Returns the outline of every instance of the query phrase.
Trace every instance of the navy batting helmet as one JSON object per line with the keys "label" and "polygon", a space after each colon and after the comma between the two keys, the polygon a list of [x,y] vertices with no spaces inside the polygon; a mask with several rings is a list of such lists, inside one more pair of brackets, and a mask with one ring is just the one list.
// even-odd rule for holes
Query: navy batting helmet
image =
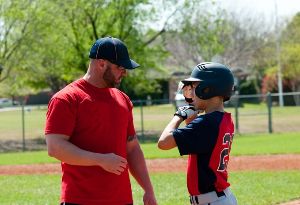
{"label": "navy batting helmet", "polygon": [[224,65],[219,63],[209,62],[205,62],[197,65],[193,70],[190,77],[181,82],[186,85],[195,82],[201,82],[195,89],[195,93],[197,97],[204,100],[209,99],[215,96],[224,96],[224,102],[230,99],[234,89],[234,78],[232,73],[229,68]]}

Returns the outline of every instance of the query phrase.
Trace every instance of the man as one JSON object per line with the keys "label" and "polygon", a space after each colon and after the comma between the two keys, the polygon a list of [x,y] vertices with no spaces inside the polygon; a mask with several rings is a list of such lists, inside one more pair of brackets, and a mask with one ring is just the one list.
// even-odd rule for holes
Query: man
{"label": "man", "polygon": [[126,45],[117,38],[107,37],[97,40],[91,48],[89,56],[90,60],[89,68],[83,78],[75,81],[54,95],[49,103],[46,122],[45,134],[49,156],[54,157],[61,161],[62,173],[61,198],[61,204],[108,205],[124,205],[133,204],[132,194],[128,170],[145,191],[143,199],[145,205],[157,205],[156,201],[146,166],[144,157],[134,130],[132,111],[133,106],[128,96],[116,88],[126,74],[128,69],[134,69],[140,65],[130,59]]}
{"label": "man", "polygon": [[[224,111],[224,102],[230,99],[233,89],[234,83],[234,79],[230,69],[220,63],[205,62],[195,66],[189,78],[182,81],[184,85],[183,90],[183,94],[186,100],[190,105],[179,108],[170,122],[166,127],[159,138],[158,145],[160,149],[166,150],[178,147],[180,155],[189,155],[188,161],[187,178],[187,185],[190,197],[190,203],[193,205],[237,205],[236,199],[229,187],[227,168],[234,132],[234,125],[230,113]],[[179,129],[179,126],[185,119],[187,126]],[[197,116],[200,111],[205,113]]]}

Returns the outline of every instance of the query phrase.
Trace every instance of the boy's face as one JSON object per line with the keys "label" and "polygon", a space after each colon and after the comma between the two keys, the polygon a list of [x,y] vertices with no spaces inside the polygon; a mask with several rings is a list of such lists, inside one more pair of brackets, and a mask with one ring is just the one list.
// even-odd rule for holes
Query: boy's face
{"label": "boy's face", "polygon": [[205,110],[206,105],[205,104],[205,100],[203,100],[197,97],[195,93],[195,88],[202,82],[192,82],[188,84],[186,84],[183,88],[183,94],[189,104],[193,105],[197,110]]}
{"label": "boy's face", "polygon": [[182,88],[182,92],[184,97],[185,97],[186,102],[190,103],[189,104],[193,102],[192,97],[193,99],[194,94],[194,90],[192,82],[185,84]]}

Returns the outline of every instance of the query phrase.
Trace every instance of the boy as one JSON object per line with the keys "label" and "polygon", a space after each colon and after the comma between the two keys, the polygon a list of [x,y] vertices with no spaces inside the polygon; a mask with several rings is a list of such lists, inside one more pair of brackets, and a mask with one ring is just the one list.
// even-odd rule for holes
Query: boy
{"label": "boy", "polygon": [[[162,133],[158,142],[158,147],[163,150],[168,150],[177,146],[181,155],[189,155],[187,173],[187,185],[190,196],[190,203],[193,205],[237,205],[236,199],[229,188],[230,184],[227,181],[228,176],[227,167],[231,145],[234,133],[234,126],[230,113],[224,112],[224,102],[230,99],[234,85],[234,80],[231,71],[224,65],[217,63],[206,62],[198,65],[192,71],[190,78],[183,80],[183,93],[189,106],[180,107]],[[185,119],[187,126],[183,128],[177,128]],[[196,116],[200,112],[204,112],[202,115]]]}

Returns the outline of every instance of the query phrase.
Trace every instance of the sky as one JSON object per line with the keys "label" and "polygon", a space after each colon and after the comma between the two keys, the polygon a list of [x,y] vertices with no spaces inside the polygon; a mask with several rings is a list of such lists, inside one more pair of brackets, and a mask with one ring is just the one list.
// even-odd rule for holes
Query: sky
{"label": "sky", "polygon": [[[229,12],[233,11],[241,17],[240,19],[242,22],[244,18],[257,19],[259,23],[262,19],[264,24],[267,24],[266,29],[268,29],[276,24],[276,14],[275,9],[277,4],[277,19],[280,25],[287,23],[297,12],[300,12],[300,0],[206,0],[205,2],[214,1],[217,7],[223,8]],[[161,22],[156,22],[153,26],[154,29],[161,29],[166,20],[167,16],[171,14],[173,10],[171,9],[164,9],[165,17],[161,18]],[[162,4],[163,0],[153,0],[159,2]]]}
{"label": "sky", "polygon": [[220,5],[223,5],[225,9],[233,10],[237,10],[237,11],[241,10],[246,11],[250,13],[251,11],[254,15],[257,14],[262,15],[268,18],[271,18],[275,16],[275,6],[277,2],[277,7],[278,17],[284,17],[282,18],[289,17],[290,17],[298,12],[300,12],[300,0],[217,0],[215,1],[220,2]]}

